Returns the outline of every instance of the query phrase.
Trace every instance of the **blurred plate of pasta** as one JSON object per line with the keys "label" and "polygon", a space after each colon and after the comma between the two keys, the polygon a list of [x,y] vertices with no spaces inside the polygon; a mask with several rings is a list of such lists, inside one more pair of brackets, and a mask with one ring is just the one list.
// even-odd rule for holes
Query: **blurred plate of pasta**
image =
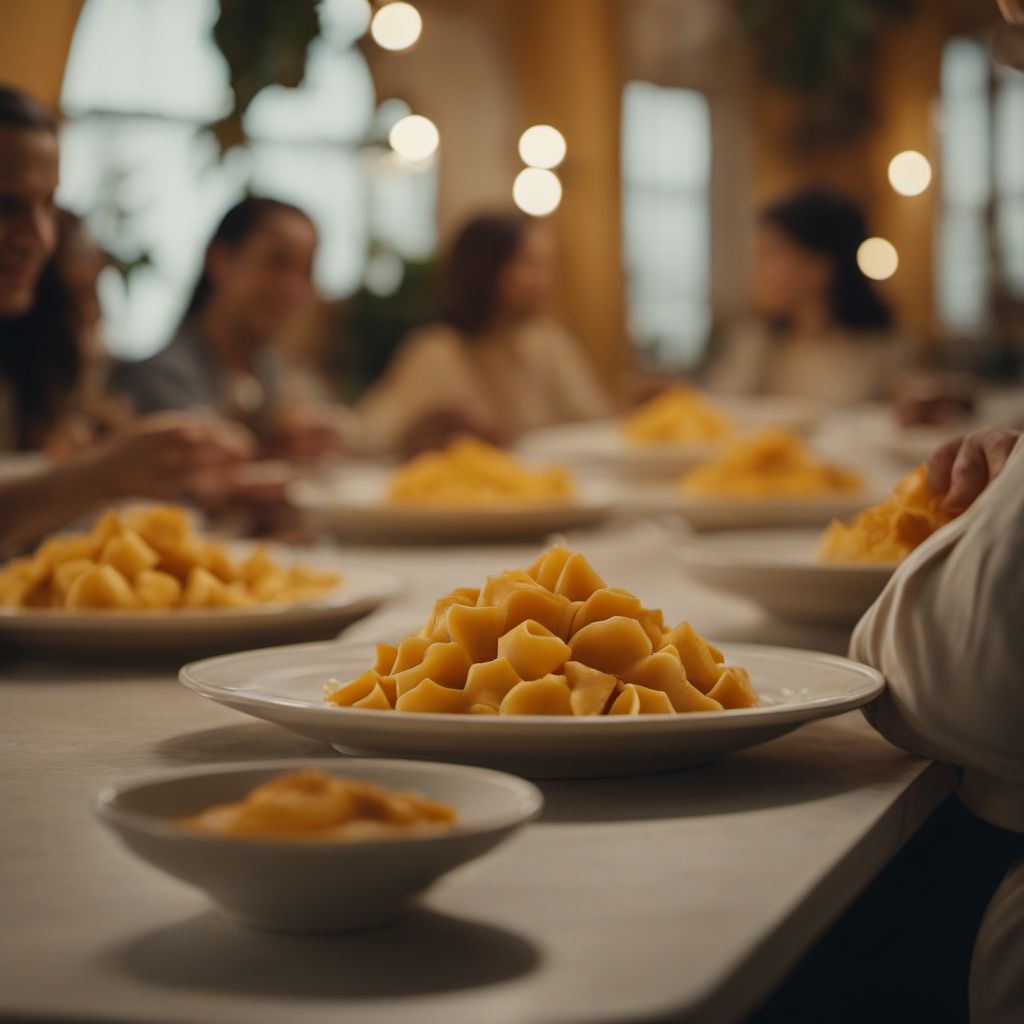
{"label": "blurred plate of pasta", "polygon": [[818,530],[758,530],[749,532],[737,531],[691,541],[679,549],[680,562],[686,574],[699,582],[719,591],[755,603],[778,618],[806,624],[853,626],[879,595],[896,568],[896,562],[830,563],[821,560],[822,531]]}
{"label": "blurred plate of pasta", "polygon": [[[346,537],[382,542],[479,541],[504,538],[531,537],[595,525],[609,516],[615,506],[610,488],[599,481],[577,480],[558,467],[524,465],[516,461],[509,469],[511,480],[460,477],[447,485],[430,465],[410,473],[409,467],[350,466],[310,480],[297,481],[289,491],[290,500],[318,523]],[[438,459],[444,456],[433,453],[420,459]]]}
{"label": "blurred plate of pasta", "polygon": [[770,427],[801,433],[813,428],[823,413],[818,402],[790,397],[709,398],[689,389],[672,388],[628,415],[613,419],[558,425],[541,429],[524,436],[519,448],[530,456],[555,460],[573,467],[596,469],[630,478],[662,479],[676,477],[719,455],[737,436]]}
{"label": "blurred plate of pasta", "polygon": [[331,551],[218,540],[200,533],[187,510],[174,506],[145,506],[109,512],[86,531],[59,532],[43,540],[33,552],[0,565],[0,636],[7,644],[64,654],[139,655],[175,655],[332,637],[344,626],[368,613],[401,590],[397,578],[376,572],[352,571]]}
{"label": "blurred plate of pasta", "polygon": [[728,655],[744,665],[756,681],[759,698],[757,706],[697,714],[648,714],[615,716],[487,715],[405,712],[333,706],[324,702],[325,679],[357,675],[375,657],[373,644],[337,642],[275,648],[224,656],[193,663],[182,669],[181,680],[191,690],[218,703],[327,743],[343,754],[441,760],[500,768],[536,778],[610,777],[691,767],[778,737],[810,721],[838,714],[868,703],[882,691],[883,679],[873,670],[833,655],[750,644],[726,644]]}

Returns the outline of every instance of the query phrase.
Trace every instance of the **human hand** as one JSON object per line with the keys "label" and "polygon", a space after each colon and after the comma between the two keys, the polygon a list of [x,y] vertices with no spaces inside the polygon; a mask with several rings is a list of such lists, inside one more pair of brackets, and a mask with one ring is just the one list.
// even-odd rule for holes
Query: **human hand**
{"label": "human hand", "polygon": [[142,418],[129,425],[96,447],[91,456],[98,477],[107,493],[116,496],[163,497],[192,490],[201,480],[252,457],[253,444],[247,432],[235,425],[208,416],[184,413],[163,413]]}
{"label": "human hand", "polygon": [[987,427],[945,442],[932,454],[927,464],[929,485],[934,494],[942,496],[941,511],[955,515],[966,510],[1003,468],[1020,435],[1016,432],[998,427]]}
{"label": "human hand", "polygon": [[274,425],[272,439],[266,447],[269,454],[290,459],[314,461],[344,454],[349,447],[347,434],[351,428],[346,418],[346,410],[340,406],[314,406],[282,410]]}

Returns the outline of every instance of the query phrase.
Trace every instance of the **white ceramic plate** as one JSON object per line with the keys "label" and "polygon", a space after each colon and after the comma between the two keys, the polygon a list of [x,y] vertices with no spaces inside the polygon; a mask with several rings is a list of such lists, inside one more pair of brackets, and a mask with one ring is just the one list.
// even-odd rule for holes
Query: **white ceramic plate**
{"label": "white ceramic plate", "polygon": [[591,482],[577,481],[578,496],[571,501],[528,504],[469,507],[396,505],[385,501],[387,483],[394,470],[351,469],[338,474],[296,483],[288,493],[295,505],[344,536],[381,542],[398,541],[478,541],[517,537],[531,537],[593,525],[607,517],[613,509],[612,497],[608,489]]}
{"label": "white ceramic plate", "polygon": [[864,491],[851,494],[828,495],[819,497],[733,498],[688,495],[674,489],[665,497],[661,511],[680,513],[694,529],[704,531],[786,527],[825,526],[833,519],[847,519],[880,500],[876,495]]}
{"label": "white ceramic plate", "polygon": [[[560,425],[536,431],[523,438],[520,447],[525,453],[548,461],[601,470],[633,478],[660,479],[679,476],[695,466],[718,456],[723,448],[720,441],[639,445],[627,441],[622,434],[623,419],[613,419]],[[739,430],[746,433],[773,426],[800,432],[806,431],[818,421],[822,413],[821,404],[808,400],[785,397],[758,398],[712,398],[715,404],[733,418]]]}
{"label": "white ceramic plate", "polygon": [[308,553],[296,551],[285,557],[281,550],[271,550],[272,557],[283,564],[294,562],[311,565],[320,570],[340,572],[343,581],[337,588],[317,598],[293,604],[269,604],[242,608],[131,612],[108,611],[80,612],[55,609],[0,609],[0,639],[13,646],[60,655],[100,655],[107,658],[181,655],[182,660],[206,653],[333,637],[345,626],[370,613],[402,590],[402,581],[390,574],[348,569],[341,558],[320,552]]}
{"label": "white ceramic plate", "polygon": [[[94,805],[98,815],[134,853],[168,874],[206,891],[225,913],[242,923],[270,929],[296,931],[335,931],[380,924],[395,919],[439,876],[491,849],[540,812],[543,801],[538,789],[523,780],[496,772],[453,765],[380,760],[263,761],[179,770],[106,788]],[[169,820],[198,813],[211,805],[238,800],[257,786],[283,773],[310,766],[342,776],[371,781],[399,791],[412,791],[453,805],[459,820],[452,830],[372,841],[338,842],[251,840],[190,834]]]}
{"label": "white ceramic plate", "polygon": [[803,623],[843,625],[853,625],[878,597],[895,569],[893,564],[824,564],[817,561],[816,554],[821,536],[820,531],[756,531],[724,534],[684,545],[680,553],[683,567],[690,576],[717,590],[750,600],[780,618]]}
{"label": "white ceramic plate", "polygon": [[351,680],[373,661],[373,645],[334,643],[285,647],[214,658],[188,665],[181,672],[181,681],[197,693],[232,708],[326,742],[344,753],[438,759],[499,767],[537,778],[615,776],[688,767],[779,736],[808,721],[834,715],[867,703],[880,693],[884,682],[874,670],[831,655],[757,645],[728,644],[723,647],[729,662],[748,668],[762,701],[756,708],[702,714],[619,717],[475,716],[381,711],[330,706],[323,703],[323,687],[330,679]]}

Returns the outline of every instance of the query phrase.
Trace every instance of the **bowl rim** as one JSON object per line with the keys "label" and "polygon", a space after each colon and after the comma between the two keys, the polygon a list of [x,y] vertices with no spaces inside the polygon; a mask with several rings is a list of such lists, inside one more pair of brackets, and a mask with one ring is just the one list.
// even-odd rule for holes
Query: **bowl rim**
{"label": "bowl rim", "polygon": [[[400,844],[437,845],[517,828],[536,819],[543,809],[544,797],[540,789],[530,781],[513,774],[488,768],[444,762],[391,758],[347,758],[337,757],[269,759],[227,762],[151,772],[106,784],[93,799],[92,811],[106,826],[164,840],[237,849],[258,848],[301,852],[347,849],[366,850],[392,848]],[[286,771],[315,767],[341,774],[350,760],[357,769],[392,767],[412,771],[441,769],[459,775],[471,775],[512,789],[524,806],[468,826],[456,821],[453,828],[434,832],[392,836],[366,840],[280,839],[269,837],[222,836],[188,832],[167,818],[118,806],[121,795],[156,784],[249,771]]]}

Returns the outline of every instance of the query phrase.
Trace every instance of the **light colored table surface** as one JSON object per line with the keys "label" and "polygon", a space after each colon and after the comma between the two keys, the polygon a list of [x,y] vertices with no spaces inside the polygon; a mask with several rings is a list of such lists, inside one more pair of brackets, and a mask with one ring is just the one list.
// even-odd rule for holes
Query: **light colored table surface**
{"label": "light colored table surface", "polygon": [[[514,1024],[657,1020],[738,1021],[759,1002],[950,791],[950,773],[889,747],[856,714],[809,726],[778,741],[689,772],[606,781],[545,783],[547,808],[541,821],[486,858],[451,875],[429,894],[423,909],[401,925],[348,937],[288,937],[246,931],[219,918],[199,894],[163,877],[120,848],[91,818],[89,800],[109,780],[162,768],[247,758],[324,755],[326,748],[203,701],[175,684],[173,669],[12,660],[0,661],[2,828],[0,832],[0,1016],[23,1019],[31,1015],[107,1021],[299,1024],[320,1021]],[[686,581],[664,555],[664,541],[654,528],[640,525],[578,540],[607,578],[718,639],[767,641],[841,651],[847,641],[840,631],[813,631],[768,623],[754,607],[712,594]],[[537,546],[352,552],[352,563],[405,570],[411,587],[396,605],[354,628],[364,637],[421,619],[429,600],[457,583],[475,584],[488,572],[524,563]]]}

